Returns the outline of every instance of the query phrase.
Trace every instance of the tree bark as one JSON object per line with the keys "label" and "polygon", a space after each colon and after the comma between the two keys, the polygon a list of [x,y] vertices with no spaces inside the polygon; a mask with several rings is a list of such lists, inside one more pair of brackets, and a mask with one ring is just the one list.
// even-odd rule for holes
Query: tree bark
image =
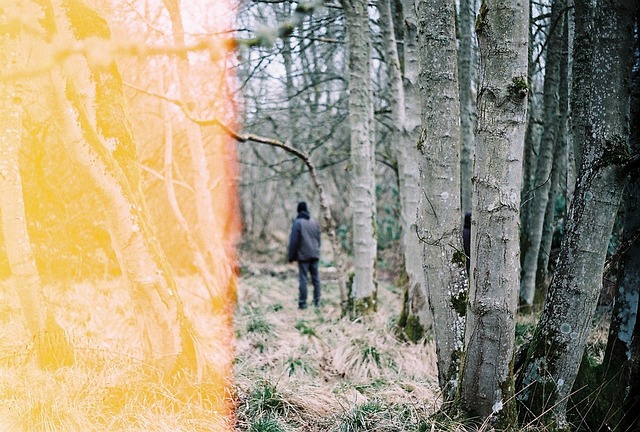
{"label": "tree bark", "polygon": [[352,217],[354,263],[355,271],[349,291],[349,307],[352,318],[377,310],[377,285],[375,279],[376,244],[375,229],[375,205],[373,119],[373,110],[370,83],[370,36],[367,0],[341,0],[344,10],[348,38],[349,92],[349,120],[351,135],[351,177],[350,192],[353,216]]}
{"label": "tree bark", "polygon": [[[566,407],[584,350],[600,288],[606,251],[625,182],[621,169],[628,157],[629,74],[631,70],[632,20],[635,5],[623,0],[608,0],[598,4],[594,29],[595,46],[588,75],[594,78],[590,84],[590,110],[585,125],[582,162],[554,277],[545,302],[543,313],[532,340],[518,385],[518,400],[523,404],[522,419],[554,424],[560,428],[567,428]],[[573,106],[586,106],[586,100],[579,100]],[[574,80],[587,73],[574,73]],[[577,34],[586,30],[576,28]],[[585,96],[573,93],[574,98]]]}
{"label": "tree bark", "polygon": [[455,28],[455,12],[453,3],[449,0],[421,1],[417,2],[420,55],[420,73],[422,132],[417,145],[421,155],[421,198],[418,216],[418,231],[423,244],[424,275],[429,299],[429,303],[434,319],[433,323],[438,361],[438,371],[439,381],[445,400],[452,400],[456,392],[464,339],[464,330],[467,296],[466,258],[461,240],[460,175],[460,111]]}
{"label": "tree bark", "polygon": [[[546,294],[546,289],[550,283],[549,264],[553,240],[556,227],[556,205],[558,197],[564,197],[563,202],[569,199],[566,193],[569,139],[568,134],[569,108],[569,89],[570,81],[569,66],[568,15],[565,11],[562,30],[562,49],[559,73],[559,122],[551,178],[551,185],[541,240],[536,273],[536,291],[540,294]],[[566,204],[562,210],[562,214],[566,214]]]}
{"label": "tree bark", "polygon": [[[613,309],[607,344],[603,361],[602,385],[604,390],[600,399],[608,418],[603,422],[607,424],[610,430],[632,430],[631,423],[639,421],[637,413],[640,406],[640,400],[638,368],[640,364],[638,349],[640,342],[638,319],[640,300],[640,178],[633,173],[624,195],[624,221],[621,256],[618,267]],[[640,47],[640,38],[636,31],[635,40],[635,61],[633,72],[630,113],[631,121],[631,134],[630,138],[632,153],[636,157],[640,157],[640,59],[637,54]],[[640,17],[636,11],[636,26]],[[620,408],[619,401],[626,401]]]}
{"label": "tree bark", "polygon": [[527,79],[528,53],[527,49],[529,16],[528,5],[516,0],[486,1],[482,2],[476,24],[476,30],[479,35],[481,84],[478,103],[478,130],[475,162],[471,238],[471,277],[465,339],[466,351],[460,387],[461,404],[468,413],[484,418],[495,415],[505,427],[514,423],[512,362],[519,276],[519,244],[518,227],[522,173],[522,163],[528,90]]}

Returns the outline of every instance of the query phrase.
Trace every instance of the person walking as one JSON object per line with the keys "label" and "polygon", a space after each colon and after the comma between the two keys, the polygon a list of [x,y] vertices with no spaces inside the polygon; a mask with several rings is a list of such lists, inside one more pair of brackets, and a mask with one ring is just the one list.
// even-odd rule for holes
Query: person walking
{"label": "person walking", "polygon": [[298,305],[299,309],[306,309],[308,292],[307,290],[308,280],[308,276],[310,273],[313,286],[313,303],[315,307],[319,307],[321,291],[320,280],[318,270],[318,263],[320,256],[320,247],[321,243],[319,223],[310,217],[306,202],[302,201],[297,204],[297,216],[293,223],[289,240],[288,249],[288,262],[298,261],[299,277],[299,292]]}

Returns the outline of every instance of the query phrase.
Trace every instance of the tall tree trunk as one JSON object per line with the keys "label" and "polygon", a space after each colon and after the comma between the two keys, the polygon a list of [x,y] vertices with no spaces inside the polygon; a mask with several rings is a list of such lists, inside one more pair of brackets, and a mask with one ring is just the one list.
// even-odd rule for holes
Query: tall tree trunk
{"label": "tall tree trunk", "polygon": [[416,233],[416,220],[419,196],[419,170],[418,166],[419,156],[414,138],[420,125],[418,107],[417,81],[416,23],[413,1],[405,11],[407,16],[405,22],[407,27],[413,26],[404,30],[404,69],[405,83],[403,79],[391,11],[391,0],[386,0],[379,5],[381,20],[381,29],[386,41],[390,84],[390,99],[392,103],[392,111],[394,130],[391,139],[395,144],[395,150],[398,166],[399,190],[401,210],[401,243],[406,276],[406,289],[399,324],[409,340],[416,342],[423,337],[425,330],[431,326],[431,315],[428,310],[424,282],[422,263],[422,245]]}
{"label": "tall tree trunk", "polygon": [[542,294],[546,294],[546,289],[549,284],[549,263],[555,229],[556,209],[556,201],[563,193],[566,202],[566,183],[568,161],[569,86],[570,82],[568,40],[568,14],[566,10],[562,28],[561,57],[559,72],[559,121],[551,178],[551,184],[541,239],[536,276],[536,291]]}
{"label": "tall tree trunk", "polygon": [[[531,242],[529,231],[530,212],[528,208],[534,192],[535,173],[537,161],[537,156],[543,130],[541,123],[542,108],[539,93],[539,74],[534,56],[534,49],[536,45],[536,37],[535,26],[531,25],[529,29],[528,68],[527,80],[529,88],[527,115],[523,161],[523,177],[521,193],[521,199],[522,203],[520,215],[520,245],[521,259],[523,258],[530,246]],[[535,0],[529,0],[529,9],[532,19]]]}
{"label": "tall tree trunk", "polygon": [[[100,197],[105,207],[112,241],[124,275],[130,286],[135,309],[145,331],[146,355],[154,359],[165,370],[172,372],[184,367],[191,368],[199,377],[204,369],[204,362],[195,346],[192,324],[186,319],[176,288],[173,273],[157,240],[142,191],[139,168],[136,158],[136,144],[129,126],[121,78],[115,62],[104,65],[79,60],[75,67],[52,73],[54,106],[58,123],[64,136],[63,143],[68,154],[83,170],[90,186]],[[110,30],[102,17],[82,0],[63,0],[54,6],[62,28],[66,25],[77,41],[92,37],[110,39]]]}
{"label": "tall tree trunk", "polygon": [[367,0],[341,0],[344,10],[348,37],[349,93],[349,120],[351,135],[351,177],[350,192],[353,217],[353,244],[355,273],[349,292],[349,309],[353,317],[377,310],[377,287],[375,279],[376,242],[375,231],[375,196],[373,127],[372,123],[373,111],[370,83],[370,36]]}
{"label": "tall tree trunk", "polygon": [[[19,156],[23,128],[22,124],[23,110],[19,104],[25,102],[17,89],[7,84],[0,84],[2,99],[0,106],[0,209],[4,242],[12,278],[21,306],[26,328],[33,339],[38,366],[45,368],[53,368],[73,364],[73,353],[63,329],[56,322],[44,296],[38,271],[32,249],[25,214],[22,181],[19,166]],[[12,56],[13,60],[19,56]],[[14,52],[8,48],[9,53]]]}
{"label": "tall tree trunk", "polygon": [[455,395],[464,340],[464,326],[467,297],[466,257],[462,246],[460,196],[460,109],[457,64],[454,3],[448,0],[417,1],[420,56],[420,77],[422,120],[422,132],[418,142],[418,148],[421,154],[421,199],[418,216],[418,231],[424,244],[424,274],[430,305],[434,318],[433,324],[438,360],[438,372],[440,385],[446,400],[452,400]]}
{"label": "tall tree trunk", "polygon": [[[215,281],[204,255],[191,228],[180,207],[174,186],[173,173],[174,169],[173,156],[173,133],[172,120],[169,116],[167,106],[169,102],[161,101],[161,117],[163,121],[164,129],[164,172],[165,188],[167,192],[167,198],[170,206],[182,232],[193,255],[193,263],[201,277],[205,285],[210,292],[215,289]],[[164,93],[164,83],[161,84],[163,88],[161,93]]]}
{"label": "tall tree trunk", "polygon": [[483,0],[476,23],[479,40],[481,62],[480,73],[482,86],[479,91],[477,144],[475,161],[471,237],[471,275],[466,333],[466,350],[460,388],[460,397],[463,408],[472,414],[484,418],[495,414],[506,427],[513,422],[513,405],[512,362],[519,276],[519,237],[518,228],[522,174],[522,164],[528,89],[527,80],[528,5],[516,0]]}
{"label": "tall tree trunk", "polygon": [[473,41],[475,40],[475,33],[473,28],[474,6],[474,0],[460,0],[458,16],[459,47],[458,52],[458,63],[460,95],[461,165],[460,175],[461,193],[461,207],[463,215],[471,211],[472,201],[472,190],[473,162],[475,147],[475,123],[476,119],[475,92],[473,86],[476,69]]}
{"label": "tall tree trunk", "polygon": [[414,0],[403,0],[404,28],[403,71],[403,86],[405,97],[405,123],[403,127],[401,146],[398,157],[403,223],[402,242],[405,253],[405,270],[407,274],[407,287],[405,292],[399,324],[411,340],[417,341],[432,324],[432,317],[428,305],[428,296],[424,280],[423,259],[423,245],[417,234],[417,218],[420,196],[420,180],[419,161],[421,157],[417,147],[421,127],[419,84],[419,61],[417,27],[417,19]]}
{"label": "tall tree trunk", "polygon": [[560,66],[562,51],[563,17],[565,2],[561,0],[553,0],[551,15],[550,33],[546,42],[546,56],[545,65],[543,122],[544,128],[539,151],[532,197],[528,206],[531,213],[528,219],[529,243],[528,247],[524,253],[520,291],[520,300],[523,305],[530,308],[533,306],[538,259],[550,189],[554,155],[560,122],[559,106]]}
{"label": "tall tree trunk", "polygon": [[571,107],[572,114],[571,123],[573,143],[573,149],[575,164],[575,173],[579,172],[581,168],[581,160],[583,153],[582,147],[586,139],[586,125],[588,113],[590,109],[590,99],[592,78],[591,73],[591,62],[592,52],[595,41],[595,35],[593,21],[593,11],[592,2],[581,0],[574,0],[574,18],[573,22],[574,30],[574,41],[579,42],[573,44],[572,88]]}
{"label": "tall tree trunk", "polygon": [[[232,294],[232,268],[227,255],[227,249],[219,228],[225,221],[218,220],[213,204],[210,170],[204,144],[201,127],[188,119],[185,124],[191,159],[195,203],[196,207],[198,242],[218,286],[210,287],[210,294],[213,305],[220,312],[229,313],[223,309],[229,306],[227,299]],[[191,93],[193,90],[190,84],[190,65],[186,53],[177,57],[177,71],[180,96],[184,107],[190,110],[193,100]],[[182,15],[180,8],[180,0],[163,0],[171,19],[174,43],[179,46],[186,46]],[[224,142],[216,142],[216,146],[224,145]]]}
{"label": "tall tree trunk", "polygon": [[[632,19],[635,6],[624,0],[608,0],[600,3],[596,11],[593,55],[588,75],[594,78],[590,84],[590,110],[585,125],[582,162],[553,281],[546,299],[543,313],[532,340],[518,385],[519,391],[518,398],[524,406],[521,411],[523,419],[551,423],[566,429],[566,408],[577,373],[599,294],[606,251],[625,183],[621,167],[628,157],[629,74],[631,70]],[[586,106],[586,101],[582,100],[573,105]],[[574,80],[587,73],[574,73]],[[576,1],[576,12],[580,9]]]}
{"label": "tall tree trunk", "polygon": [[[600,401],[605,404],[609,418],[602,421],[612,430],[631,430],[632,417],[638,418],[638,410],[640,406],[640,394],[637,382],[639,378],[637,369],[640,365],[637,347],[640,342],[638,319],[640,300],[640,178],[632,173],[624,198],[624,226],[621,256],[619,264],[612,316],[604,358],[602,384],[604,388]],[[640,58],[637,53],[640,46],[640,36],[636,27],[635,42],[635,61],[633,72],[631,99],[631,143],[632,153],[636,158],[640,157]],[[636,11],[636,26],[640,15]],[[619,401],[627,401],[621,408]]]}

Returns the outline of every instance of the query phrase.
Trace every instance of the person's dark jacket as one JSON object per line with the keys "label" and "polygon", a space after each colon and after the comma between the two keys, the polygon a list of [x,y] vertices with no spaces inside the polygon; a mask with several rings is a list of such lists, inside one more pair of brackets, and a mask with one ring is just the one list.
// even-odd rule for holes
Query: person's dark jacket
{"label": "person's dark jacket", "polygon": [[321,243],[320,236],[320,229],[318,224],[315,220],[311,218],[308,212],[302,210],[298,215],[293,224],[290,236],[288,250],[288,262],[299,261],[308,261],[320,258],[320,247]]}
{"label": "person's dark jacket", "polygon": [[463,242],[464,250],[466,257],[466,266],[467,274],[469,274],[470,268],[470,246],[471,224],[471,213],[467,212],[464,219],[463,234]]}

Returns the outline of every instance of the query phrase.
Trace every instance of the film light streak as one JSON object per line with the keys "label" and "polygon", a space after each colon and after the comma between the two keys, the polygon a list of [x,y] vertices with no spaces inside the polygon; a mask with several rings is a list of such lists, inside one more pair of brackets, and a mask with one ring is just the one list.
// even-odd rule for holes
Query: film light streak
{"label": "film light streak", "polygon": [[[193,400],[199,400],[208,408],[207,415],[214,417],[221,429],[215,430],[233,430],[233,403],[230,398],[232,381],[233,343],[232,317],[235,298],[235,244],[240,231],[240,226],[236,188],[237,167],[235,157],[235,141],[221,131],[209,127],[209,154],[215,155],[207,162],[211,175],[211,200],[214,206],[216,247],[220,250],[215,255],[212,273],[220,290],[220,298],[215,299],[216,307],[213,311],[202,302],[195,288],[189,287],[183,292],[182,280],[178,280],[178,293],[184,307],[183,311],[193,327],[194,350],[190,352],[182,352],[182,363],[197,363],[204,360],[209,370],[194,382],[182,382],[182,392],[187,391]],[[140,386],[140,377],[129,377],[129,382],[112,383],[118,374],[121,379],[134,370],[152,359],[132,360],[135,365],[129,365],[117,373],[111,370],[95,373],[101,366],[103,359],[87,366],[89,359],[85,346],[77,346],[78,339],[68,336],[84,332],[101,334],[111,340],[120,339],[119,345],[106,344],[103,349],[117,357],[119,352],[139,353],[140,349],[132,346],[126,347],[122,343],[140,344],[143,333],[140,329],[109,327],[115,322],[114,307],[131,308],[130,304],[97,304],[98,290],[118,290],[123,288],[118,283],[99,287],[89,282],[77,284],[69,280],[64,289],[52,293],[38,280],[35,284],[30,306],[22,304],[22,312],[28,321],[35,316],[40,323],[30,330],[31,336],[26,335],[24,330],[15,330],[15,340],[35,340],[35,350],[43,349],[51,363],[56,363],[56,346],[60,345],[61,340],[48,340],[49,346],[44,348],[39,343],[38,326],[45,326],[47,333],[64,340],[65,336],[51,329],[50,315],[40,310],[38,305],[52,300],[55,305],[55,314],[70,340],[65,342],[75,354],[75,367],[66,371],[67,376],[87,372],[87,376],[71,377],[68,384],[72,387],[75,381],[93,378],[92,386],[110,392],[119,389],[115,394],[110,394],[104,409],[123,409],[133,401],[147,400],[154,404],[159,404],[155,399],[159,394],[154,380],[168,374],[155,375],[156,366],[151,362],[151,367],[142,374],[152,381]],[[28,113],[40,120],[56,116],[55,109],[65,104],[65,111],[70,111],[67,125],[77,119],[82,104],[76,100],[74,106],[67,86],[67,100],[63,97],[65,92],[63,83],[65,79],[77,86],[81,91],[80,95],[89,100],[96,95],[90,92],[82,93],[90,79],[96,79],[87,70],[87,65],[82,58],[91,47],[99,48],[107,45],[96,43],[78,43],[64,27],[65,22],[61,17],[61,2],[53,0],[58,28],[61,33],[52,46],[37,36],[23,35],[8,43],[6,37],[0,53],[6,56],[28,52],[34,56],[28,60],[22,58],[17,61],[15,69],[7,68],[1,80],[3,96],[13,95],[16,90],[22,93],[10,99],[22,104],[18,112],[33,110],[32,102],[38,102],[38,109],[48,105],[52,112],[45,113],[32,111]],[[57,387],[58,391],[35,396],[27,389],[25,396],[19,390],[6,390],[6,382],[0,383],[0,393],[15,400],[25,397],[24,413],[19,409],[8,413],[0,405],[0,430],[35,430],[36,424],[51,424],[54,430],[67,430],[71,424],[80,425],[87,419],[81,416],[73,419],[73,408],[64,404],[65,396],[75,399],[78,395],[68,394],[59,372],[48,372],[46,368],[33,368],[34,363],[26,363],[26,370],[21,370],[16,376],[24,378],[28,383],[40,383],[39,387],[51,389]],[[0,5],[8,10],[15,6],[17,17],[35,27],[42,23],[35,21],[40,4],[26,0],[10,5],[10,0],[0,0]],[[235,104],[221,92],[212,104],[214,115],[227,120],[227,124],[235,128]],[[223,80],[234,80],[225,64],[231,51],[211,55],[213,74]],[[50,145],[52,142],[20,142],[20,138],[3,133],[3,144],[10,148]],[[231,17],[232,3],[218,0],[203,3],[200,7],[212,6],[213,13]],[[140,209],[135,205],[131,207],[130,230],[134,234],[146,230],[146,223],[138,218]],[[75,135],[65,131],[56,139],[63,140],[72,137],[79,139],[88,131],[87,125],[77,120]],[[26,288],[12,267],[13,277],[10,284],[22,294]],[[81,233],[67,234],[81,248],[86,245]],[[231,50],[230,44],[213,40],[208,43],[210,47]],[[94,59],[102,60],[109,70],[112,63],[109,53],[102,55],[98,53]],[[131,292],[133,303],[138,304],[137,312],[144,312],[144,306],[139,306],[140,294]],[[92,23],[89,19],[86,23],[78,25],[79,30],[90,32]],[[56,61],[64,63],[66,77],[61,79]],[[58,104],[42,101],[58,91]],[[164,390],[169,391],[179,387],[173,382]],[[185,7],[190,7],[197,2],[183,0]],[[50,52],[68,54],[57,59]],[[117,97],[108,104],[117,105],[122,102]],[[95,109],[95,104],[87,103],[85,109]],[[70,364],[66,362],[56,366],[60,370]],[[98,382],[108,375],[111,382]],[[20,242],[30,242],[25,233]],[[82,362],[90,370],[80,371]],[[181,379],[179,370],[172,379]],[[64,170],[68,162],[60,158]],[[36,296],[40,297],[44,291],[47,296],[34,300]],[[35,218],[44,219],[45,215],[39,214]],[[151,344],[162,342],[150,339]],[[9,236],[5,235],[4,241],[6,245]],[[65,266],[63,259],[57,265]],[[111,156],[98,156],[106,160]],[[73,0],[76,5],[85,3]],[[47,86],[56,87],[52,92]],[[89,111],[89,117],[97,115]],[[69,315],[74,315],[77,311],[82,317]],[[103,321],[95,321],[97,315]],[[232,19],[226,21],[230,27]],[[35,252],[24,252],[31,256]],[[34,59],[42,60],[39,65]],[[117,187],[123,184],[111,183]],[[81,183],[85,180],[74,179]],[[172,251],[166,251],[170,257]],[[179,335],[184,339],[186,334]]]}

